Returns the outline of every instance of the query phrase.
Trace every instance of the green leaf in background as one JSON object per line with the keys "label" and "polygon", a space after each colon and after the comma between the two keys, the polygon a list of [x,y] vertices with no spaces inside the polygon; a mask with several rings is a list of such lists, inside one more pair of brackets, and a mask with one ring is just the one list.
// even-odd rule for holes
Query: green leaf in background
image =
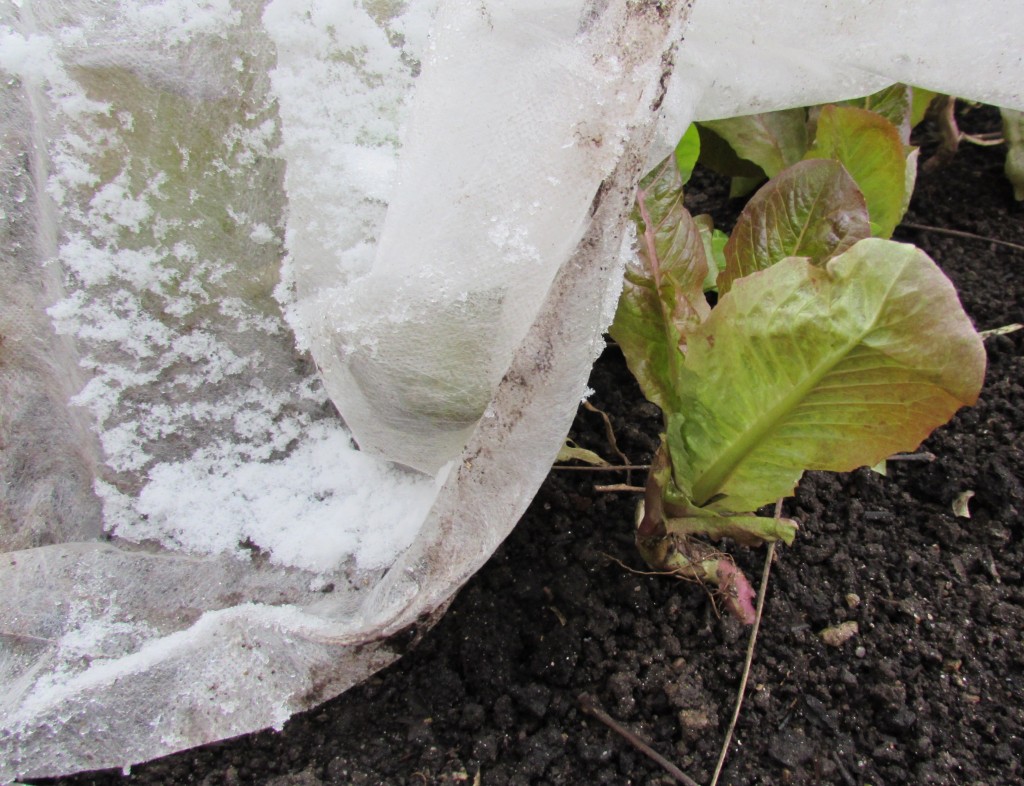
{"label": "green leaf in background", "polygon": [[909,86],[902,84],[894,84],[874,94],[861,98],[851,100],[843,103],[847,105],[861,108],[880,114],[896,127],[904,144],[909,144],[911,130],[913,126],[912,121],[913,105],[912,90]]}
{"label": "green leaf in background", "polygon": [[1024,200],[1024,112],[1001,108],[1003,133],[1008,148],[1004,172],[1013,186],[1015,199],[1020,201]]}
{"label": "green leaf in background", "polygon": [[656,179],[638,192],[638,266],[627,268],[624,286],[610,334],[620,346],[631,371],[637,379],[646,397],[665,411],[677,410],[680,400],[680,373],[688,334],[708,316],[710,310],[702,289],[709,269],[701,234],[689,212],[683,205],[681,191],[673,201]]}
{"label": "green leaf in background", "polygon": [[753,179],[763,182],[767,177],[764,171],[753,162],[740,158],[727,141],[709,128],[703,123],[696,123],[700,139],[700,150],[699,163],[723,175],[734,178],[739,177]]}
{"label": "green leaf in background", "polygon": [[933,91],[914,86],[912,90],[911,127],[914,128],[923,121],[932,102],[939,94]]}
{"label": "green leaf in background", "polygon": [[729,199],[737,199],[747,196],[756,191],[759,186],[767,179],[763,176],[748,177],[742,176],[735,176],[730,179]]}
{"label": "green leaf in background", "polygon": [[690,124],[674,151],[674,158],[681,180],[681,185],[685,185],[689,181],[700,155],[701,149],[699,132],[695,124]]}
{"label": "green leaf in background", "polygon": [[[806,152],[808,145],[806,109],[801,108],[786,110],[714,121],[704,121],[701,125],[711,130],[727,143],[738,157],[754,163],[769,176],[773,177],[788,166],[800,160]],[[748,177],[756,173],[736,172],[731,174]]]}
{"label": "green leaf in background", "polygon": [[822,264],[871,234],[865,199],[853,179],[836,160],[808,160],[794,164],[767,183],[745,206],[725,247],[726,268],[718,280],[719,292],[725,294],[736,279],[769,267],[787,257],[809,257],[814,264]]}
{"label": "green leaf in background", "polygon": [[708,271],[703,287],[705,292],[717,290],[717,279],[721,272],[725,269],[726,261],[724,248],[730,236],[714,227],[712,217],[706,213],[693,217],[694,222],[697,226],[704,244],[706,258],[708,262]]}
{"label": "green leaf in background", "polygon": [[854,179],[866,199],[873,237],[889,238],[902,217],[907,198],[908,170],[907,152],[895,126],[876,113],[853,107],[829,105],[823,108],[818,118],[816,135],[813,146],[805,158],[825,158],[839,161]]}
{"label": "green leaf in background", "polygon": [[981,340],[964,313],[951,283],[925,254],[911,246],[873,238],[861,241],[820,268],[801,258],[791,258],[738,281],[692,336],[685,362],[684,403],[670,419],[666,436],[676,485],[696,505],[724,513],[749,511],[792,493],[804,469],[843,471],[874,464],[892,453],[914,449],[937,426],[947,421],[960,406],[975,403],[983,380],[986,359]]}
{"label": "green leaf in background", "polygon": [[908,209],[916,186],[917,170],[919,154],[919,148],[904,145],[905,165],[904,191],[900,206],[899,219],[901,222]]}

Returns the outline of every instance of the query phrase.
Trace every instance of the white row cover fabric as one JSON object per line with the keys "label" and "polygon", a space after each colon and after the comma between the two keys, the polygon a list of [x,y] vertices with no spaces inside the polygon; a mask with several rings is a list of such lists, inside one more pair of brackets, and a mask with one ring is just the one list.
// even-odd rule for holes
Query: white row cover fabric
{"label": "white row cover fabric", "polygon": [[392,636],[424,631],[509,532],[541,483],[569,427],[622,281],[620,256],[634,185],[651,159],[664,154],[690,121],[863,95],[898,80],[1022,109],[1022,64],[1013,43],[1024,29],[1024,10],[1011,0],[973,2],[970,29],[950,23],[951,4],[940,0],[823,2],[560,0],[401,3],[384,0],[0,0],[0,254],[0,588],[0,782],[129,764],[269,726],[340,693],[402,654]]}

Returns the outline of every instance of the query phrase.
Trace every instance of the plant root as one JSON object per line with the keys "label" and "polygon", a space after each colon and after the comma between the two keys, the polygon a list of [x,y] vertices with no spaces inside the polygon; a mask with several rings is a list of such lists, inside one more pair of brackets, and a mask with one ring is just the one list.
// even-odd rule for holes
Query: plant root
{"label": "plant root", "polygon": [[602,418],[604,424],[606,437],[613,451],[621,460],[623,465],[629,465],[630,461],[618,446],[613,426],[611,422],[610,418],[606,412],[594,406],[588,400],[582,403],[583,408],[590,412],[597,414]]}

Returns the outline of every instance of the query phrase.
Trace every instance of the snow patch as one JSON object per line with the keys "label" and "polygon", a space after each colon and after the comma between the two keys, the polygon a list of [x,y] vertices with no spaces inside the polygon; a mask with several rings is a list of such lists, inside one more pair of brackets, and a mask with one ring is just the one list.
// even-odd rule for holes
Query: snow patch
{"label": "snow patch", "polygon": [[185,462],[158,464],[149,471],[149,481],[133,501],[106,484],[98,489],[108,506],[107,519],[116,521],[113,534],[134,541],[155,541],[168,548],[206,554],[229,552],[246,557],[251,546],[267,552],[274,563],[319,572],[335,571],[352,561],[357,569],[369,571],[387,567],[395,556],[411,544],[437,493],[433,478],[404,471],[355,450],[346,431],[337,424],[322,422],[309,427],[288,455],[276,461],[239,463],[232,455],[210,450]]}

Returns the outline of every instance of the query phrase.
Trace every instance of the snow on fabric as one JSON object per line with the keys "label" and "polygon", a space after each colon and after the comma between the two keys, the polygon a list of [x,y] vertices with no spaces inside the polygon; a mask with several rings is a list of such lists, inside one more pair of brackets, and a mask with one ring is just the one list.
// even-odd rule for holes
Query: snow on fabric
{"label": "snow on fabric", "polygon": [[1013,39],[1024,26],[1024,10],[1008,0],[975,3],[977,39],[945,23],[942,1],[762,4],[744,0],[650,3],[581,0],[393,3],[374,0],[122,0],[0,0],[0,231],[5,274],[0,315],[0,597],[0,780],[122,765],[271,725],[354,684],[396,657],[385,644],[390,633],[429,624],[459,586],[486,560],[532,498],[567,430],[617,297],[624,218],[644,161],[665,153],[689,120],[851,97],[899,79],[1023,109]]}

